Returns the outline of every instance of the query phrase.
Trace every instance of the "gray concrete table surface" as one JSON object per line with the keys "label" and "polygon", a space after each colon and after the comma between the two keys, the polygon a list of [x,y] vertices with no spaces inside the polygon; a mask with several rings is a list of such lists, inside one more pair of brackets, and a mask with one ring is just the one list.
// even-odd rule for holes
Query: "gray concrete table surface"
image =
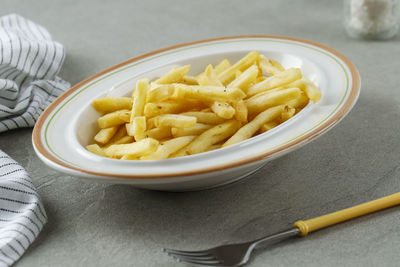
{"label": "gray concrete table surface", "polygon": [[[358,102],[351,113],[335,128],[315,141],[292,153],[271,162],[251,177],[239,183],[207,191],[184,193],[170,193],[139,190],[129,186],[94,183],[64,175],[45,166],[36,156],[31,145],[31,129],[17,130],[0,134],[0,148],[22,164],[29,172],[44,202],[49,220],[39,237],[15,266],[187,266],[175,262],[161,252],[161,248],[198,249],[234,241],[244,241],[290,227],[294,221],[324,214],[400,191],[400,89],[400,36],[388,41],[361,41],[348,38],[342,26],[342,1],[314,0],[233,1],[221,0],[188,1],[182,0],[152,0],[142,1],[122,0],[106,1],[2,0],[0,14],[18,13],[46,27],[55,39],[65,45],[67,54],[60,76],[74,84],[99,71],[134,56],[170,45],[207,38],[243,34],[267,34],[292,36],[316,41],[335,48],[350,58],[359,69],[362,79],[362,91]],[[307,237],[292,240],[258,250],[248,266],[400,266],[400,208],[393,208],[313,233]]]}

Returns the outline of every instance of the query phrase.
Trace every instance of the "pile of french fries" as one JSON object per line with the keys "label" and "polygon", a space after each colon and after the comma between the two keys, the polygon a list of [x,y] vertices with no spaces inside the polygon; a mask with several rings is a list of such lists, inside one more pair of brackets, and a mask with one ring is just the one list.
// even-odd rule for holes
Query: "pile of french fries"
{"label": "pile of french fries", "polygon": [[272,129],[296,114],[311,101],[316,102],[320,100],[321,94],[318,88],[308,79],[302,76],[301,70],[297,68],[284,69],[279,63],[260,54],[256,51],[252,51],[232,65],[226,58],[215,66],[208,65],[203,72],[195,76],[188,75],[190,65],[175,67],[163,76],[151,82],[147,79],[138,80],[131,97],[106,97],[94,100],[92,104],[95,109],[103,114],[98,120],[99,131],[94,137],[94,144],[88,145],[87,149],[93,153],[110,158],[126,160],[154,160],[186,156],[225,147],[242,141]]}

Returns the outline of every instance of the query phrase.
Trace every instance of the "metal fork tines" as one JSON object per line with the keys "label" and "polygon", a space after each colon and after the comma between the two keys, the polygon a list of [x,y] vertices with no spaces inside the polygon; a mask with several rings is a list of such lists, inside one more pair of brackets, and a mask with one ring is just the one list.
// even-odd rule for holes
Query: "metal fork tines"
{"label": "metal fork tines", "polygon": [[258,239],[248,242],[237,244],[232,244],[224,245],[209,249],[200,251],[187,251],[168,249],[163,249],[163,251],[167,253],[179,262],[184,262],[202,265],[211,266],[231,267],[240,266],[247,263],[254,248],[261,243],[279,241],[290,237],[299,235],[300,229],[295,228],[280,233]]}

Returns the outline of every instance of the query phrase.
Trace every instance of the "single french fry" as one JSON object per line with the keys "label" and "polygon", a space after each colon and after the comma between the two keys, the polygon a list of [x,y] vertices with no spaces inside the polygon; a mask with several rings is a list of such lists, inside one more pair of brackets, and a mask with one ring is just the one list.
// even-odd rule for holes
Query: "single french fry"
{"label": "single french fry", "polygon": [[119,159],[124,160],[139,160],[140,158],[138,156],[132,155],[124,155]]}
{"label": "single french fry", "polygon": [[198,85],[198,83],[196,77],[188,75],[185,75],[183,78],[182,84],[183,83],[189,85]]}
{"label": "single french fry", "polygon": [[146,100],[147,92],[149,89],[149,83],[148,79],[139,79],[136,84],[136,88],[134,92],[134,95],[132,109],[130,121],[131,123],[133,122],[133,118],[137,116],[142,116],[144,111],[144,108]]}
{"label": "single french fry", "polygon": [[156,127],[155,122],[155,121],[157,117],[156,115],[156,117],[148,118],[146,124],[146,125],[147,130],[150,130]]}
{"label": "single french fry", "polygon": [[180,128],[175,128],[177,127],[171,128],[171,132],[174,137],[188,136],[195,135],[199,135],[205,131],[214,126],[212,125],[200,123],[196,123],[196,125],[192,127]]}
{"label": "single french fry", "polygon": [[250,67],[242,73],[230,83],[229,83],[228,87],[237,88],[241,89],[244,92],[246,92],[251,83],[255,81],[259,72],[257,65],[253,65]]}
{"label": "single french fry", "polygon": [[179,137],[168,140],[160,143],[156,151],[153,153],[149,155],[141,157],[142,160],[153,160],[164,159],[168,158],[168,156],[174,153],[189,144],[195,137],[196,136],[182,136],[184,137]]}
{"label": "single french fry", "polygon": [[119,127],[117,126],[114,126],[102,129],[95,135],[94,140],[99,143],[104,144],[106,144],[114,135],[117,131]]}
{"label": "single french fry", "polygon": [[132,155],[138,157],[150,154],[154,152],[157,148],[159,143],[157,140],[150,138],[146,138],[136,142],[128,144],[118,144],[112,145],[105,149],[105,154],[109,157],[121,157],[125,155]]}
{"label": "single french fry", "polygon": [[148,137],[153,138],[159,140],[161,140],[167,138],[171,136],[171,128],[169,127],[161,127],[159,128],[152,128],[152,129],[145,132],[145,136]]}
{"label": "single french fry", "polygon": [[298,88],[289,88],[278,91],[266,94],[262,94],[258,97],[250,99],[246,102],[249,114],[252,115],[261,112],[266,109],[270,107],[284,104],[291,100],[299,97],[302,91]]}
{"label": "single french fry", "polygon": [[205,74],[208,78],[210,83],[207,85],[223,86],[223,84],[219,81],[218,76],[215,71],[212,65],[210,64],[205,70]]}
{"label": "single french fry", "polygon": [[86,149],[91,152],[100,156],[106,156],[106,155],[103,149],[97,144],[92,144],[87,146],[86,145]]}
{"label": "single french fry", "polygon": [[305,92],[309,99],[316,103],[317,102],[320,100],[322,95],[319,89],[316,87],[314,83],[307,78],[306,77],[302,77],[302,78],[290,84],[293,85],[301,89]]}
{"label": "single french fry", "polygon": [[289,119],[294,116],[294,115],[296,111],[296,109],[287,105],[286,105],[284,109],[281,114],[281,122],[283,122]]}
{"label": "single french fry", "polygon": [[216,144],[211,146],[205,151],[210,151],[215,150],[221,148],[222,144]]}
{"label": "single french fry", "polygon": [[253,136],[261,127],[261,126],[269,121],[273,120],[280,116],[283,111],[285,106],[284,105],[280,105],[280,106],[273,107],[266,110],[257,115],[252,121],[243,126],[231,137],[221,146],[224,147],[240,142],[249,138]]}
{"label": "single french fry", "polygon": [[211,64],[207,66],[203,74],[198,76],[197,80],[198,84],[202,86],[223,86],[221,82],[218,79],[217,75],[214,70],[212,65]]}
{"label": "single french fry", "polygon": [[238,70],[235,72],[235,79],[237,79],[242,73],[242,71]]}
{"label": "single french fry", "polygon": [[181,115],[171,114],[167,114],[165,115],[157,116],[155,120],[155,126],[158,127],[178,127],[176,128],[192,127],[196,125],[197,119],[196,117]]}
{"label": "single french fry", "polygon": [[129,136],[133,137],[134,135],[134,128],[133,123],[127,123],[126,122],[125,127],[127,131],[128,136]]}
{"label": "single french fry", "polygon": [[205,105],[198,101],[165,101],[167,102],[153,103],[148,103],[145,105],[144,114],[147,118],[154,117],[159,115],[168,114],[173,114],[178,113],[195,108],[200,108],[204,106]]}
{"label": "single french fry", "polygon": [[249,87],[253,86],[253,85],[261,82],[267,79],[267,77],[263,76],[259,76],[261,77],[257,77],[254,82],[254,84],[253,82],[250,86],[249,84]]}
{"label": "single french fry", "polygon": [[175,85],[175,91],[172,99],[184,99],[189,98],[202,100],[209,101],[227,101],[225,100],[234,101],[238,101],[247,96],[243,91],[238,88],[229,88],[221,86],[192,86],[180,84]]}
{"label": "single french fry", "polygon": [[248,89],[247,94],[248,96],[252,96],[254,95],[270,89],[286,85],[296,80],[301,78],[301,73],[300,69],[296,68],[290,68],[286,70],[268,78],[261,82],[254,85]]}
{"label": "single french fry", "polygon": [[263,124],[259,130],[262,134],[263,133],[272,129],[279,125],[279,124],[280,123],[275,120],[271,121],[270,121]]}
{"label": "single french fry", "polygon": [[[117,131],[113,136],[104,146],[104,147],[109,146],[115,143],[122,138],[128,135],[127,134],[126,128],[124,124],[123,124],[119,126]],[[132,140],[131,143],[133,140],[132,138]]]}
{"label": "single french fry", "polygon": [[273,66],[281,71],[284,71],[285,69],[278,61],[271,59],[269,59],[269,60],[272,65]]}
{"label": "single french fry", "polygon": [[134,136],[135,140],[138,141],[139,141],[145,138],[146,124],[146,118],[143,116],[133,117],[133,122],[129,124],[126,124],[126,126],[127,132],[129,136]]}
{"label": "single french fry", "polygon": [[184,76],[186,75],[190,68],[190,65],[186,65],[184,66],[179,68],[175,67],[163,76],[156,80],[155,83],[162,84],[164,84],[177,83],[182,81]]}
{"label": "single french fry", "polygon": [[287,102],[286,104],[297,109],[301,109],[305,107],[308,103],[309,102],[309,98],[307,96],[304,92],[302,92],[299,97],[298,97]]}
{"label": "single french fry", "polygon": [[118,115],[120,119],[126,122],[129,122],[131,117],[131,112],[126,110],[124,111],[121,110],[121,111]]}
{"label": "single french fry", "polygon": [[187,149],[186,151],[187,146],[184,147],[174,153],[173,153],[168,157],[170,158],[181,157],[189,155]]}
{"label": "single french fry", "polygon": [[131,109],[132,105],[132,99],[128,97],[104,97],[102,98],[96,99],[92,101],[92,105],[97,111],[105,113],[108,113],[123,109]]}
{"label": "single french fry", "polygon": [[215,101],[211,106],[211,110],[215,113],[220,117],[224,119],[231,119],[235,114],[235,110],[231,105],[226,102]]}
{"label": "single french fry", "polygon": [[263,55],[260,55],[258,61],[259,59],[258,63],[261,69],[265,72],[266,72],[271,75],[275,75],[283,71],[284,69],[281,70],[279,67],[273,65],[271,60],[270,60]]}
{"label": "single french fry", "polygon": [[144,115],[148,118],[149,118],[164,114],[173,113],[178,113],[184,110],[186,106],[184,102],[182,102],[170,101],[170,102],[150,103],[145,104]]}
{"label": "single french fry", "polygon": [[188,112],[180,113],[180,115],[190,116],[192,117],[196,117],[198,123],[211,124],[213,125],[222,123],[226,121],[226,120],[220,117],[216,114],[212,112],[195,111],[192,111]]}
{"label": "single french fry", "polygon": [[213,145],[222,141],[228,138],[234,134],[240,127],[241,123],[235,120],[231,120],[224,123],[215,126],[204,132],[190,143],[187,147],[187,152],[190,154],[194,154],[203,152]]}
{"label": "single french fry", "polygon": [[151,83],[150,88],[147,93],[146,100],[147,103],[151,102],[155,103],[167,100],[172,94],[173,96],[174,89],[174,85],[172,84],[161,84]]}
{"label": "single french fry", "polygon": [[[126,135],[127,136],[124,136],[115,141],[113,144],[125,144],[132,143],[134,141],[134,137]],[[108,144],[107,147],[109,146]]]}
{"label": "single french fry", "polygon": [[231,65],[228,59],[223,59],[225,60],[222,60],[219,64],[215,66],[214,70],[217,75],[224,71],[230,67],[231,67]]}
{"label": "single french fry", "polygon": [[221,82],[221,83],[225,85],[227,84],[234,79],[236,71],[238,70],[243,71],[255,63],[258,58],[259,54],[257,51],[252,51],[238,61],[233,65],[222,72],[218,74],[218,78]]}
{"label": "single french fry", "polygon": [[291,84],[283,86],[278,87],[264,91],[255,95],[254,95],[247,99],[248,100],[259,97],[259,96],[273,92],[279,91],[284,89],[293,88],[299,88],[296,86],[290,86],[292,83]]}
{"label": "single french fry", "polygon": [[235,119],[244,123],[247,123],[248,119],[248,113],[247,104],[242,100],[239,101],[233,104],[234,110],[235,108]]}
{"label": "single french fry", "polygon": [[128,114],[130,113],[129,110],[119,110],[111,113],[106,114],[98,118],[98,125],[101,129],[110,127],[122,124],[128,122],[129,122],[129,117],[128,115],[128,121],[126,117],[127,112]]}

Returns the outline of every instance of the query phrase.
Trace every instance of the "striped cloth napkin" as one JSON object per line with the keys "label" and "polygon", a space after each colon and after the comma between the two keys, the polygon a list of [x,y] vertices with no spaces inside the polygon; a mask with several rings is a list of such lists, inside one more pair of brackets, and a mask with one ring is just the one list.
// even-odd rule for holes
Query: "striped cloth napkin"
{"label": "striped cloth napkin", "polygon": [[34,186],[31,181],[26,171],[16,162],[0,150],[0,266],[9,266],[20,258],[29,245],[33,242],[40,232],[47,220],[45,211]]}
{"label": "striped cloth napkin", "polygon": [[[66,54],[62,45],[52,40],[48,31],[42,27],[16,14],[0,17],[0,132],[25,127],[32,127],[41,113],[56,97],[69,88],[69,84],[57,76]],[[45,211],[36,190],[27,173],[23,168],[0,149],[0,266],[9,266],[19,259],[27,248],[39,234],[47,220]]]}

